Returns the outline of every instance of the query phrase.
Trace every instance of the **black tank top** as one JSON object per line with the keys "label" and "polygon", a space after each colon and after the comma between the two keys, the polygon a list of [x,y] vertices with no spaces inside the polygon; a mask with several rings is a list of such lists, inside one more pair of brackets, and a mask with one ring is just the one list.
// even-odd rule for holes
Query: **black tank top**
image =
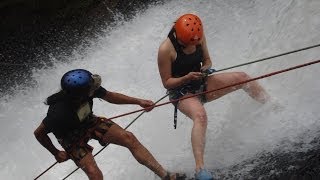
{"label": "black tank top", "polygon": [[171,29],[171,30],[168,35],[168,37],[172,43],[177,53],[177,55],[176,59],[172,64],[171,72],[173,77],[181,77],[188,74],[190,72],[200,72],[201,64],[203,61],[203,54],[202,50],[201,45],[197,45],[196,47],[196,51],[194,53],[190,54],[185,54],[183,51],[183,46],[179,44],[177,40],[174,35],[174,29]]}

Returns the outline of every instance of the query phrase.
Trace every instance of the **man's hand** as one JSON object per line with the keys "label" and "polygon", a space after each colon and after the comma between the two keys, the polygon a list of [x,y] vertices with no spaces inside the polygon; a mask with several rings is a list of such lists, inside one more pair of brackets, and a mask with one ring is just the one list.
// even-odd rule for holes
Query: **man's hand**
{"label": "man's hand", "polygon": [[146,111],[148,112],[151,111],[154,107],[154,102],[150,100],[140,100],[139,105],[144,108],[146,108],[145,112]]}
{"label": "man's hand", "polygon": [[55,155],[55,159],[58,160],[56,161],[60,163],[69,160],[67,159],[71,159],[70,158],[66,152],[64,151],[58,151]]}

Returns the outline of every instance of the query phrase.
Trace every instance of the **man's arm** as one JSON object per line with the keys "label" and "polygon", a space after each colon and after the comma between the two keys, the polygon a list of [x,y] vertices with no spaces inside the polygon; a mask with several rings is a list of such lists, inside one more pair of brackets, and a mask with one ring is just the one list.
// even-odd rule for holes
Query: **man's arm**
{"label": "man's arm", "polygon": [[104,97],[102,98],[108,102],[115,104],[139,104],[141,100],[141,99],[136,98],[124,95],[124,94],[117,93],[115,92],[107,91]]}
{"label": "man's arm", "polygon": [[102,99],[103,99],[108,102],[115,104],[135,104],[139,105],[144,108],[148,108],[147,111],[149,111],[152,109],[153,109],[154,102],[153,102],[150,100],[146,100],[129,96],[119,93],[115,92],[107,91],[105,95]]}
{"label": "man's arm", "polygon": [[59,163],[62,162],[63,162],[69,159],[69,157],[65,151],[61,151],[56,148],[53,144],[51,140],[47,134],[49,133],[46,129],[44,124],[42,122],[34,132],[34,134],[36,138],[42,146],[46,148],[55,158]]}
{"label": "man's arm", "polygon": [[34,132],[34,134],[36,138],[40,143],[40,144],[48,150],[51,154],[55,156],[59,151],[53,144],[51,140],[47,134],[49,133],[47,132],[44,124],[42,122]]}

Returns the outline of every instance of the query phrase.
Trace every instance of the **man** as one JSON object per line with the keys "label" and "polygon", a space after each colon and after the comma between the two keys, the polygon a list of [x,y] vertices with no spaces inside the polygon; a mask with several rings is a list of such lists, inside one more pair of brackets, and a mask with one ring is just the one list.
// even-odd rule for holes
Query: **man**
{"label": "man", "polygon": [[[158,66],[163,86],[168,90],[171,100],[177,99],[207,90],[208,91],[221,88],[231,84],[251,79],[245,72],[233,72],[214,74],[208,77],[205,76],[211,70],[212,62],[208,50],[205,36],[203,30],[203,25],[200,18],[193,14],[185,14],[178,18],[166,39],[161,44],[158,51]],[[194,122],[191,134],[191,141],[196,167],[195,179],[200,180],[213,180],[212,175],[204,167],[204,160],[203,158],[205,146],[205,139],[207,124],[207,116],[203,103],[212,101],[238,89],[242,89],[254,99],[262,103],[266,102],[268,98],[267,94],[261,86],[256,82],[252,82],[245,84],[236,86],[213,92],[197,97],[188,98],[175,103],[175,108],[177,108]]]}
{"label": "man", "polygon": [[[144,108],[148,111],[152,110],[154,103],[151,101],[128,96],[119,93],[108,91],[101,86],[101,79],[99,75],[94,75],[89,71],[82,69],[76,69],[66,72],[61,79],[61,86],[62,90],[48,97],[46,103],[49,107],[47,115],[39,126],[34,132],[36,138],[55,158],[60,163],[70,159],[74,161],[76,165],[84,171],[90,180],[103,180],[103,174],[95,162],[92,152],[93,148],[87,143],[91,139],[98,140],[102,146],[111,143],[126,147],[129,149],[138,162],[144,165],[151,170],[161,178],[166,180],[177,179],[175,174],[168,173],[156,160],[152,155],[137,139],[132,133],[125,130],[115,123],[105,118],[96,116],[92,113],[93,98],[100,98],[108,102],[116,104],[137,104]],[[64,149],[64,151],[56,149],[48,135],[51,131],[54,134],[58,141]]]}

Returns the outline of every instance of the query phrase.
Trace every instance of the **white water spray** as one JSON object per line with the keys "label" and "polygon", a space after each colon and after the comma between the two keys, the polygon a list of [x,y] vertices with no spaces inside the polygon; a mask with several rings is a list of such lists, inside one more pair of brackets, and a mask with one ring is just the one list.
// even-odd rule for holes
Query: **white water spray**
{"label": "white water spray", "polygon": [[[76,53],[69,58],[73,61],[67,64],[57,63],[52,69],[41,69],[34,72],[33,79],[37,82],[37,86],[31,88],[25,87],[10,98],[2,97],[0,106],[1,138],[0,179],[32,179],[56,161],[33,137],[33,131],[45,116],[47,108],[42,102],[45,98],[59,89],[59,81],[64,72],[76,68],[85,68],[102,76],[103,80],[102,84],[106,89],[144,98],[151,99],[155,101],[164,95],[165,91],[161,83],[157,67],[157,51],[160,44],[165,38],[176,18],[182,14],[190,12],[198,14],[203,21],[209,49],[215,68],[220,69],[264,57],[320,43],[318,32],[320,28],[320,2],[316,0],[304,1],[297,0],[255,1],[251,0],[239,1],[234,0],[228,1],[217,0],[189,1],[176,0],[150,8],[129,21],[120,23],[103,36],[93,40],[93,45],[86,52]],[[320,85],[318,64],[258,81],[263,85],[273,98],[272,102],[263,106],[257,104],[241,91],[230,94],[206,105],[209,120],[206,149],[206,166],[210,169],[223,169],[227,171],[228,167],[254,156],[261,151],[271,151],[281,145],[285,151],[294,151],[288,144],[282,145],[283,141],[298,142],[303,140],[306,144],[315,137],[320,125],[319,98]],[[194,163],[190,144],[191,120],[179,113],[177,130],[173,130],[173,106],[167,105],[146,113],[129,128],[146,147],[150,150],[163,166],[172,170],[193,173]],[[153,173],[136,162],[127,149],[111,145],[95,158],[106,179],[124,180],[129,179],[157,179]],[[230,71],[244,71],[254,77],[320,58],[319,49],[314,49],[235,69]],[[118,106],[95,100],[94,110],[95,114],[110,117],[138,109],[138,106]],[[75,165],[70,161],[57,165],[44,175],[41,179],[61,179],[75,169]],[[124,127],[137,115],[131,115],[113,120]],[[86,179],[85,173],[79,170],[68,179]],[[92,142],[96,152],[101,148],[96,142]],[[301,138],[301,134],[307,132],[307,135]]]}

